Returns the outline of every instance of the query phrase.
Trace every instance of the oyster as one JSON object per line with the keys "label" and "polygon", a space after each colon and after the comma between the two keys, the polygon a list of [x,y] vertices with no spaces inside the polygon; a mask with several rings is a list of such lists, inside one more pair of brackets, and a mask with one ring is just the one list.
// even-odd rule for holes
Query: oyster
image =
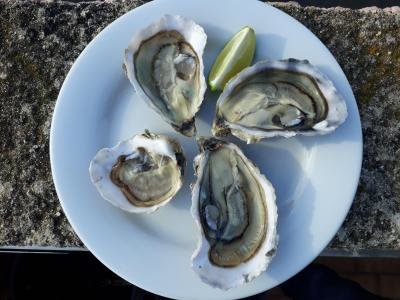
{"label": "oyster", "polygon": [[91,162],[89,169],[91,181],[95,186],[102,197],[114,205],[126,211],[140,213],[147,212],[152,212],[172,199],[182,186],[184,171],[185,159],[180,144],[175,140],[161,135],[157,135],[146,131],[144,134],[136,135],[129,139],[118,143],[115,147],[101,149],[95,156]]}
{"label": "oyster", "polygon": [[227,85],[217,101],[217,109],[212,131],[215,136],[223,136],[230,133],[249,143],[256,142],[263,138],[277,136],[291,137],[297,134],[309,135],[324,134],[331,132],[344,122],[347,116],[347,110],[345,101],[328,78],[306,60],[289,59],[277,61],[263,61],[245,69],[232,79]]}
{"label": "oyster", "polygon": [[250,281],[266,269],[276,250],[277,242],[276,226],[277,222],[277,208],[275,202],[275,192],[271,184],[247,158],[236,145],[214,138],[200,138],[198,141],[201,152],[195,159],[194,166],[198,177],[192,191],[192,203],[191,212],[198,226],[199,232],[199,244],[192,257],[192,268],[204,282],[222,289],[228,289]]}
{"label": "oyster", "polygon": [[138,94],[167,122],[177,131],[187,136],[194,136],[196,132],[195,121],[195,115],[199,109],[206,89],[206,85],[203,70],[203,62],[202,57],[207,37],[202,27],[191,20],[180,16],[165,15],[160,20],[137,32],[133,36],[125,52],[124,65],[128,77]]}

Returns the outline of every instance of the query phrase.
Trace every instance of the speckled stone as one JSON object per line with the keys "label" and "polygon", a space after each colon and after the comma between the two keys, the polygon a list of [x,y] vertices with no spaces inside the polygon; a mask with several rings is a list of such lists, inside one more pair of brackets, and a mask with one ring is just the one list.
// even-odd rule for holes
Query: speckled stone
{"label": "speckled stone", "polygon": [[[76,58],[90,40],[115,18],[145,1],[99,2],[75,4],[64,2],[0,2],[0,196],[0,246],[26,246],[81,247],[81,243],[72,230],[62,212],[52,183],[48,151],[50,122],[57,95],[65,76]],[[324,42],[337,59],[350,82],[356,97],[362,121],[364,140],[364,156],[361,180],[355,201],[343,226],[329,247],[330,251],[345,251],[356,255],[365,251],[400,250],[400,42],[400,8],[392,8],[383,10],[375,8],[356,10],[338,8],[324,9],[312,7],[302,7],[295,3],[283,4],[273,4],[296,18],[305,25]]]}
{"label": "speckled stone", "polygon": [[338,8],[325,9],[310,7],[303,8],[292,3],[275,5],[294,17],[310,29],[331,51],[343,69],[353,89],[360,113],[364,140],[364,149],[363,164],[358,191],[350,212],[340,230],[330,245],[330,249],[339,249],[357,253],[361,250],[400,250],[400,60],[400,9],[396,7],[384,9],[372,8],[357,10]]}

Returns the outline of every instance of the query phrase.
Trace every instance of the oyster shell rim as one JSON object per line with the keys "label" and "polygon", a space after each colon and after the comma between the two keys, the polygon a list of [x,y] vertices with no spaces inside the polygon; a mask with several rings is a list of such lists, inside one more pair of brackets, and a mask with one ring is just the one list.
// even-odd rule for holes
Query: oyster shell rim
{"label": "oyster shell rim", "polygon": [[[298,134],[308,136],[328,134],[344,123],[348,115],[346,101],[336,88],[331,80],[315,66],[305,59],[301,60],[293,58],[287,59],[273,60],[262,60],[244,69],[229,80],[224,89],[217,100],[215,116],[212,126],[212,134],[215,136],[225,136],[230,133],[248,144],[257,142],[262,139],[280,136],[287,138],[292,137]],[[267,68],[282,70],[288,70],[297,73],[302,73],[314,79],[320,90],[323,94],[328,106],[328,112],[326,118],[313,126],[314,130],[306,131],[272,130],[261,130],[248,128],[227,121],[219,114],[220,105],[225,101],[236,86],[248,78]]]}
{"label": "oyster shell rim", "polygon": [[[202,150],[194,159],[193,165],[197,178],[195,182],[192,186],[192,195],[191,214],[196,224],[198,239],[197,245],[191,257],[191,267],[196,274],[200,277],[202,281],[214,287],[226,290],[239,286],[254,279],[266,270],[273,257],[275,256],[279,237],[277,233],[277,225],[278,215],[275,190],[272,184],[260,171],[249,158],[247,158],[239,147],[233,143],[229,142],[213,137],[208,137],[218,140],[223,141],[227,147],[231,147],[248,165],[250,169],[259,180],[259,184],[263,187],[266,202],[265,205],[267,220],[268,224],[264,239],[259,248],[253,257],[237,266],[228,268],[214,265],[210,262],[209,257],[210,244],[206,238],[200,219],[198,198],[200,191],[200,184],[202,180],[202,174],[206,161],[201,157],[205,154]],[[202,272],[207,267],[212,273],[212,277],[207,273]]]}
{"label": "oyster shell rim", "polygon": [[[203,28],[191,19],[178,15],[165,14],[160,18],[147,26],[133,33],[133,34],[124,53],[124,58],[123,69],[130,82],[141,99],[142,99],[167,123],[176,131],[183,134],[185,125],[190,124],[193,128],[194,132],[193,137],[196,133],[195,117],[198,112],[203,101],[207,86],[204,74],[204,68],[203,55],[207,40],[207,36]],[[151,99],[143,89],[137,79],[135,69],[134,57],[142,42],[162,31],[169,31],[174,30],[180,33],[191,46],[197,55],[199,63],[199,102],[194,110],[193,116],[180,124],[173,124],[152,101]]]}
{"label": "oyster shell rim", "polygon": [[[152,213],[172,200],[182,187],[184,179],[184,172],[186,164],[186,159],[183,153],[183,148],[177,140],[165,135],[152,133],[146,130],[145,133],[133,135],[132,137],[118,142],[115,146],[108,148],[103,148],[97,151],[97,152],[90,162],[89,169],[90,180],[102,198],[116,207],[130,213]],[[153,206],[143,207],[136,206],[126,198],[122,191],[112,181],[109,175],[113,166],[117,160],[111,158],[118,158],[121,154],[125,153],[129,154],[129,151],[140,146],[147,148],[155,149],[157,153],[167,156],[175,161],[180,171],[180,179],[176,186],[176,190],[172,196]],[[164,148],[156,145],[160,140],[169,144]],[[111,189],[111,193],[107,193],[107,189]],[[104,176],[106,171],[108,171],[107,176]],[[119,202],[113,197],[118,197]],[[100,163],[106,161],[106,165]]]}

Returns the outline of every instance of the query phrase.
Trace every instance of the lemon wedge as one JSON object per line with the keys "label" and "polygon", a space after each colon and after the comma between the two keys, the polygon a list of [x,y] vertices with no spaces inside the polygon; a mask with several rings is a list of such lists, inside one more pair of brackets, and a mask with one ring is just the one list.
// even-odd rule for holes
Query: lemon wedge
{"label": "lemon wedge", "polygon": [[223,90],[224,86],[232,77],[251,64],[254,55],[256,43],[255,31],[247,25],[233,36],[224,47],[217,57],[211,69],[208,79],[209,85],[212,91]]}

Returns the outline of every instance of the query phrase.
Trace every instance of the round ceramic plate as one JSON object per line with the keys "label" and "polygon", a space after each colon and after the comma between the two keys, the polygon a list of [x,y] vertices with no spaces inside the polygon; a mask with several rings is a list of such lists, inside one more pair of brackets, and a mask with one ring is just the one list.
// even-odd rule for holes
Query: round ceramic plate
{"label": "round ceramic plate", "polygon": [[[322,43],[302,25],[281,11],[261,2],[253,0],[200,0],[196,1],[174,0],[156,0],[127,13],[105,28],[84,50],[71,69],[60,91],[52,121],[50,151],[53,176],[60,202],[69,221],[84,244],[106,266],[128,281],[151,292],[173,298],[188,299],[227,299],[240,298],[264,291],[288,279],[312,261],[327,245],[341,225],[353,200],[359,177],[362,154],[362,140],[358,110],[348,81],[332,55]],[[249,284],[227,291],[212,288],[203,283],[190,268],[190,259],[197,242],[195,225],[190,214],[191,198],[189,184],[195,180],[191,161],[197,152],[196,140],[179,135],[138,97],[122,71],[123,53],[134,30],[140,29],[164,14],[178,14],[191,18],[205,28],[208,38],[204,56],[206,75],[218,52],[232,35],[246,25],[255,29],[257,37],[256,61],[263,59],[299,58],[309,60],[329,76],[346,100],[349,113],[347,122],[332,134],[312,137],[276,138],[251,145],[246,145],[232,138],[276,187],[279,214],[278,232],[280,237],[277,254],[268,270]],[[100,148],[113,146],[119,141],[141,132],[145,129],[172,136],[180,140],[188,161],[184,186],[173,201],[153,214],[139,215],[124,213],[102,199],[90,181],[88,169],[90,160]],[[217,95],[208,91],[197,118],[198,134],[209,136]]]}

